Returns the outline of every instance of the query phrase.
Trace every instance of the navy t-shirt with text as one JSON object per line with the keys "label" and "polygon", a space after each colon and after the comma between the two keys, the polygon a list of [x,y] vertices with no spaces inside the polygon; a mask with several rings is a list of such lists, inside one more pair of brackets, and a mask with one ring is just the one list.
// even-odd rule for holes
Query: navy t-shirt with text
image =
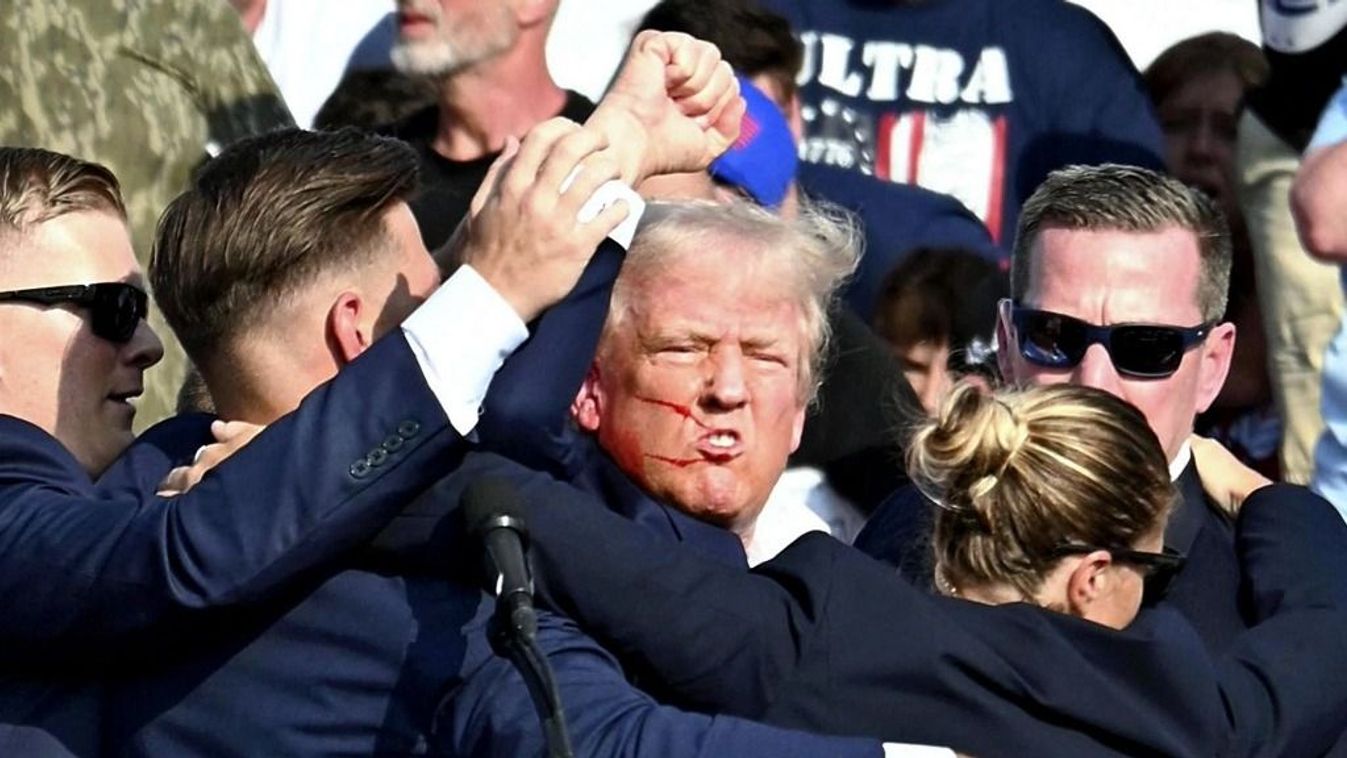
{"label": "navy t-shirt with text", "polygon": [[799,77],[806,134],[801,149],[803,160],[859,171],[887,180],[918,185],[956,197],[984,222],[1000,248],[1010,250],[1020,206],[1050,171],[1069,164],[1127,163],[1163,169],[1163,138],[1136,70],[1109,29],[1085,9],[1057,0],[768,0],[764,3],[790,19],[804,46],[804,62]]}

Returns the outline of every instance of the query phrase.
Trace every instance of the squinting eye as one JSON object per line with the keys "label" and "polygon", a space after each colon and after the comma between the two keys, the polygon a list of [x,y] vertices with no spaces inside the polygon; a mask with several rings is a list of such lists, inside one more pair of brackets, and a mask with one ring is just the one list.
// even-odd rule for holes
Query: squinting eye
{"label": "squinting eye", "polygon": [[757,362],[768,363],[776,365],[785,366],[789,365],[788,359],[783,355],[771,353],[750,353],[749,358]]}
{"label": "squinting eye", "polygon": [[681,363],[689,363],[695,361],[704,354],[704,350],[695,344],[684,343],[659,346],[652,354],[653,359]]}

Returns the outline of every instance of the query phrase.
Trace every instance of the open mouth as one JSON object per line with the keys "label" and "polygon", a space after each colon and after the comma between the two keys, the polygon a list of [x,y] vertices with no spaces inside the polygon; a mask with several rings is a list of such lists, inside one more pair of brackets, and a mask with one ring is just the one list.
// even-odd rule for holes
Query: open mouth
{"label": "open mouth", "polygon": [[709,460],[728,460],[740,454],[743,449],[743,444],[739,434],[733,430],[715,429],[702,436],[697,442],[697,451]]}
{"label": "open mouth", "polygon": [[729,463],[739,457],[744,451],[744,446],[738,433],[730,430],[713,430],[699,438],[695,445],[696,456],[689,458],[672,457],[648,453],[644,457],[680,468],[686,468],[696,465]]}
{"label": "open mouth", "polygon": [[134,409],[136,400],[143,393],[143,389],[136,389],[129,391],[109,394],[108,399],[113,402],[126,405]]}

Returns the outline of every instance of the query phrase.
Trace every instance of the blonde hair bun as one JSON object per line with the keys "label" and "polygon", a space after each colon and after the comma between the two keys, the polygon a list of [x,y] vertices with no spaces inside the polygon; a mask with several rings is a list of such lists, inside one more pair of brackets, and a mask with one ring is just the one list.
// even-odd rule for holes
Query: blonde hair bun
{"label": "blonde hair bun", "polygon": [[908,472],[917,488],[938,505],[932,538],[937,574],[953,587],[994,584],[1014,586],[1026,599],[1032,598],[1056,560],[1055,548],[1070,542],[1107,546],[1132,545],[1164,523],[1175,496],[1165,455],[1144,417],[1128,403],[1099,390],[1065,384],[987,393],[967,383],[956,387],[942,403],[936,416],[917,429],[907,454]]}

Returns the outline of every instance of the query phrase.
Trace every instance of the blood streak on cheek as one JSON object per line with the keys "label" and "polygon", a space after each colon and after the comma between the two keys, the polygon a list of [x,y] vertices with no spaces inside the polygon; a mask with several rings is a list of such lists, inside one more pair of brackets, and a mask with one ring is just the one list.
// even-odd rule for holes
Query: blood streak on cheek
{"label": "blood streak on cheek", "polygon": [[689,406],[659,399],[637,396],[636,399],[647,403],[666,408],[677,414],[685,419],[690,420],[703,429],[710,429],[711,427],[701,421],[693,415],[691,407]]}
{"label": "blood streak on cheek", "polygon": [[705,463],[710,462],[703,458],[695,459],[680,459],[656,455],[647,453],[644,457],[658,461],[680,468],[686,468],[697,463]]}
{"label": "blood streak on cheek", "polygon": [[[690,406],[669,401],[641,396],[636,396],[637,400],[667,409],[687,420],[691,421],[703,430],[712,428],[694,416]],[[704,458],[683,459],[647,453],[643,453],[645,458],[661,462],[679,468],[686,468],[695,464],[709,462]]]}
{"label": "blood streak on cheek", "polygon": [[609,453],[618,463],[621,469],[634,472],[640,470],[642,462],[645,458],[639,436],[633,429],[619,429],[604,443]]}

